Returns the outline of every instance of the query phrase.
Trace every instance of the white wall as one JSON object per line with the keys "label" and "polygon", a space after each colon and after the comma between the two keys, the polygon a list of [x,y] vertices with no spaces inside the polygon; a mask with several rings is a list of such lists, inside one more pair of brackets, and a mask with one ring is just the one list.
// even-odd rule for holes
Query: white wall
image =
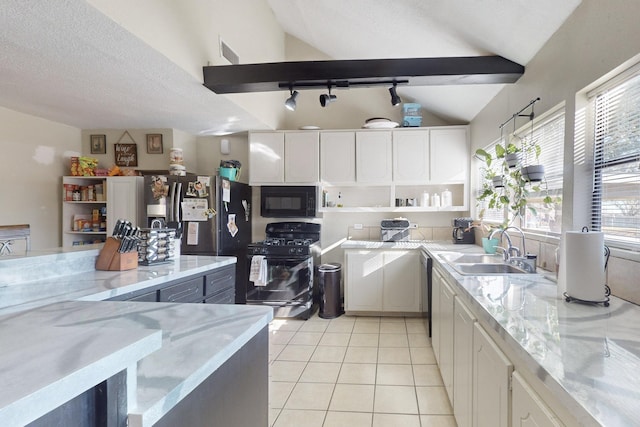
{"label": "white wall", "polygon": [[640,53],[640,29],[637,18],[640,14],[640,2],[633,0],[617,0],[613,2],[604,2],[597,0],[583,0],[581,4],[565,23],[550,39],[536,56],[527,64],[525,73],[516,84],[505,88],[476,117],[471,124],[472,151],[499,138],[499,125],[534,98],[540,97],[541,101],[535,105],[536,113],[540,114],[561,103],[566,103],[565,158],[565,171],[572,172],[565,174],[565,189],[569,190],[563,196],[563,228],[568,229],[584,225],[587,213],[587,206],[573,206],[573,158],[574,115],[576,93],[631,58]]}
{"label": "white wall", "polygon": [[[471,124],[472,150],[486,145],[499,137],[499,125],[534,98],[541,97],[535,108],[538,115],[560,104],[564,104],[566,113],[564,163],[563,230],[578,230],[590,221],[591,166],[588,162],[574,161],[574,151],[583,141],[574,144],[575,113],[584,105],[583,95],[579,93],[607,75],[621,71],[637,58],[640,51],[640,27],[637,20],[640,15],[640,2],[633,0],[618,0],[611,2],[596,0],[583,0],[581,4],[531,61],[526,66],[525,74],[517,83],[504,89],[476,117]],[[640,293],[635,285],[640,271],[640,253],[612,249],[612,258],[609,263],[608,282],[613,294],[636,303],[640,303]],[[558,239],[547,239],[537,243],[532,235],[532,242],[526,246],[546,261],[548,270],[553,263],[553,250],[558,243]],[[535,249],[539,243],[540,253]]]}
{"label": "white wall", "polygon": [[[119,141],[122,143],[135,143],[137,146],[138,165],[130,167],[130,169],[138,169],[149,170],[158,169],[167,170],[169,163],[169,149],[174,146],[174,133],[173,129],[86,129],[81,131],[82,139],[82,155],[98,159],[99,168],[104,168],[109,169],[115,165],[115,144]],[[162,134],[163,150],[163,154],[147,154],[147,134]],[[90,149],[91,145],[91,135],[106,135],[106,154],[92,154]],[[69,175],[69,171],[65,169],[65,175]],[[195,162],[195,154],[192,154],[193,159]],[[124,165],[121,169],[127,169]],[[184,163],[188,166],[188,162]]]}
{"label": "white wall", "polygon": [[0,172],[0,225],[30,224],[31,232],[32,250],[51,248],[61,246],[60,224],[61,220],[62,181],[60,177],[68,172],[70,156],[78,154],[82,151],[80,129],[53,122],[0,107],[0,150],[3,154]]}
{"label": "white wall", "polygon": [[[180,0],[87,0],[96,8],[191,74],[199,83],[203,81],[202,67],[206,65],[228,65],[227,60],[222,57],[219,48],[220,38],[235,51],[242,64],[284,60],[284,32],[277,22],[266,0]],[[268,93],[227,95],[230,99],[268,125],[274,128],[279,127],[283,118],[283,111],[272,106],[277,102],[279,92]]]}

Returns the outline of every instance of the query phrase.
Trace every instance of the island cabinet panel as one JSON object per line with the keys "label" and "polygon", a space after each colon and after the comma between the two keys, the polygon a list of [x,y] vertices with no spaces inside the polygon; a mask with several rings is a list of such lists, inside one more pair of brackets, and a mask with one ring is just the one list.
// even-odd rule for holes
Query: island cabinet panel
{"label": "island cabinet panel", "polygon": [[215,272],[205,275],[205,287],[204,291],[205,303],[230,304],[235,304],[235,283],[236,271],[234,266],[230,265],[217,270]]}
{"label": "island cabinet panel", "polygon": [[122,371],[112,377],[79,395],[25,426],[30,427],[72,426],[77,427],[100,427],[123,426],[127,425],[127,400],[126,371]]}
{"label": "island cabinet panel", "polygon": [[145,302],[157,302],[158,300],[158,294],[157,289],[153,291],[144,293],[127,299],[128,301]]}
{"label": "island cabinet panel", "polygon": [[186,281],[163,288],[159,290],[159,302],[179,302],[183,303],[202,302],[204,294],[204,282],[201,276],[194,279]]}
{"label": "island cabinet panel", "polygon": [[161,419],[153,427],[172,427],[179,426],[200,427],[223,426],[228,427],[269,426],[268,388],[268,327],[264,327],[257,335],[235,353],[210,376],[183,399]]}
{"label": "island cabinet panel", "polygon": [[181,279],[168,282],[164,284],[152,286],[112,298],[109,300],[118,301],[168,302],[189,303],[235,304],[235,280],[236,274],[235,263],[210,271],[206,274],[195,275]]}

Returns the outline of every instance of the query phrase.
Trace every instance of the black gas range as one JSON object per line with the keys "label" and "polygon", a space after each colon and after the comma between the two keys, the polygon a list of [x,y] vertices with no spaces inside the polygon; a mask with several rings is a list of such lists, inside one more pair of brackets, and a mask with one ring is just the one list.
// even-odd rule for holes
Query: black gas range
{"label": "black gas range", "polygon": [[247,274],[248,280],[246,300],[248,304],[256,304],[267,305],[274,307],[274,317],[296,317],[306,319],[311,315],[313,306],[315,266],[319,265],[320,259],[320,224],[301,222],[283,222],[281,223],[269,223],[265,230],[265,240],[248,244],[248,269]]}

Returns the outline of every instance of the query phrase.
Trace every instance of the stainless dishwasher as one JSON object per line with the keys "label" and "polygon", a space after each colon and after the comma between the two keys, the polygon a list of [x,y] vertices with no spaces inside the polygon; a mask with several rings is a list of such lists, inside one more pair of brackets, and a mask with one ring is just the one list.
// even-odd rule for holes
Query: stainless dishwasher
{"label": "stainless dishwasher", "polygon": [[421,275],[422,297],[422,308],[427,311],[428,327],[429,338],[432,334],[432,323],[431,325],[432,309],[431,305],[432,297],[432,259],[426,251],[421,251]]}

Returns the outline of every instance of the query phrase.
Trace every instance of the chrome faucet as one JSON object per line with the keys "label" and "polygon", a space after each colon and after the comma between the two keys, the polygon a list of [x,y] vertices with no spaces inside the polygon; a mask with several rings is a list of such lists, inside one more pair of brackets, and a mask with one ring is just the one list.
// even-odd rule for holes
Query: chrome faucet
{"label": "chrome faucet", "polygon": [[[497,247],[503,250],[503,258],[505,262],[509,260],[509,258],[513,256],[518,257],[523,253],[527,254],[526,253],[525,246],[525,238],[524,234],[521,229],[515,226],[509,226],[503,229],[497,229],[493,230],[489,236],[489,239],[491,239],[496,235],[494,234],[500,233],[499,243],[503,243],[502,242],[503,237],[506,237],[507,242],[507,246],[506,248],[499,246]],[[513,229],[520,233],[522,240],[522,252],[520,250],[518,247],[513,246],[511,238],[508,232],[509,229]]]}

